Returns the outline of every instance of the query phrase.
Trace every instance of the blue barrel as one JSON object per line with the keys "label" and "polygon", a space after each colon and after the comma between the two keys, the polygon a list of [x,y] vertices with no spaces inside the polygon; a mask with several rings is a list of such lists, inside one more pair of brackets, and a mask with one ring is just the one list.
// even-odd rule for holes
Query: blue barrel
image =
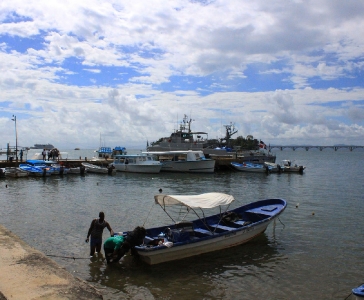
{"label": "blue barrel", "polygon": [[353,287],[352,292],[357,298],[358,299],[364,299],[364,284],[356,288],[354,288]]}

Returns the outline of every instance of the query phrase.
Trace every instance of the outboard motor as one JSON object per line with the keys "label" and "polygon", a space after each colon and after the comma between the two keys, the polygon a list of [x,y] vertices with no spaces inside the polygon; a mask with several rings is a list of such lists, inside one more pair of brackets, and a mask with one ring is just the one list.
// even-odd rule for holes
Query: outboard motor
{"label": "outboard motor", "polygon": [[80,168],[80,174],[83,175],[85,174],[85,166],[81,165]]}

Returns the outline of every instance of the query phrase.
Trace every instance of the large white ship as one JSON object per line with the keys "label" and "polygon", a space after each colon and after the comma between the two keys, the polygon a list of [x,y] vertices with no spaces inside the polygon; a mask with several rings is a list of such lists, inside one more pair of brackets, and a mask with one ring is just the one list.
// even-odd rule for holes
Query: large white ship
{"label": "large white ship", "polygon": [[50,150],[56,148],[51,144],[34,144],[34,146],[32,147],[29,148],[31,149],[43,149]]}

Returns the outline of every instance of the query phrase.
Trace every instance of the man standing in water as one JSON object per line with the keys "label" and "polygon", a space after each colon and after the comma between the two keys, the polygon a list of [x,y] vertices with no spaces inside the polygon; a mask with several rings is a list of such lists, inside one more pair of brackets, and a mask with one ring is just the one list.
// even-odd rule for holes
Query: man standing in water
{"label": "man standing in water", "polygon": [[100,212],[99,215],[99,219],[94,219],[91,223],[87,236],[86,243],[89,241],[89,238],[91,234],[90,251],[90,257],[93,257],[96,249],[96,252],[100,253],[102,244],[102,234],[105,227],[107,227],[112,237],[114,235],[114,233],[108,222],[105,219],[105,217],[104,212]]}

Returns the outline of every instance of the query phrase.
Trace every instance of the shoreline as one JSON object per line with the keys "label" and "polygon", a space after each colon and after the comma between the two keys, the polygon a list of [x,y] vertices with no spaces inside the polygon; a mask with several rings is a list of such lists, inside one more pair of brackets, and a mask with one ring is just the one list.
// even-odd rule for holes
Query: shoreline
{"label": "shoreline", "polygon": [[0,224],[0,300],[15,299],[53,299],[57,300],[66,299],[92,299],[103,299],[102,295],[96,288],[84,281],[72,275],[62,267],[39,251],[30,246],[13,233]]}

